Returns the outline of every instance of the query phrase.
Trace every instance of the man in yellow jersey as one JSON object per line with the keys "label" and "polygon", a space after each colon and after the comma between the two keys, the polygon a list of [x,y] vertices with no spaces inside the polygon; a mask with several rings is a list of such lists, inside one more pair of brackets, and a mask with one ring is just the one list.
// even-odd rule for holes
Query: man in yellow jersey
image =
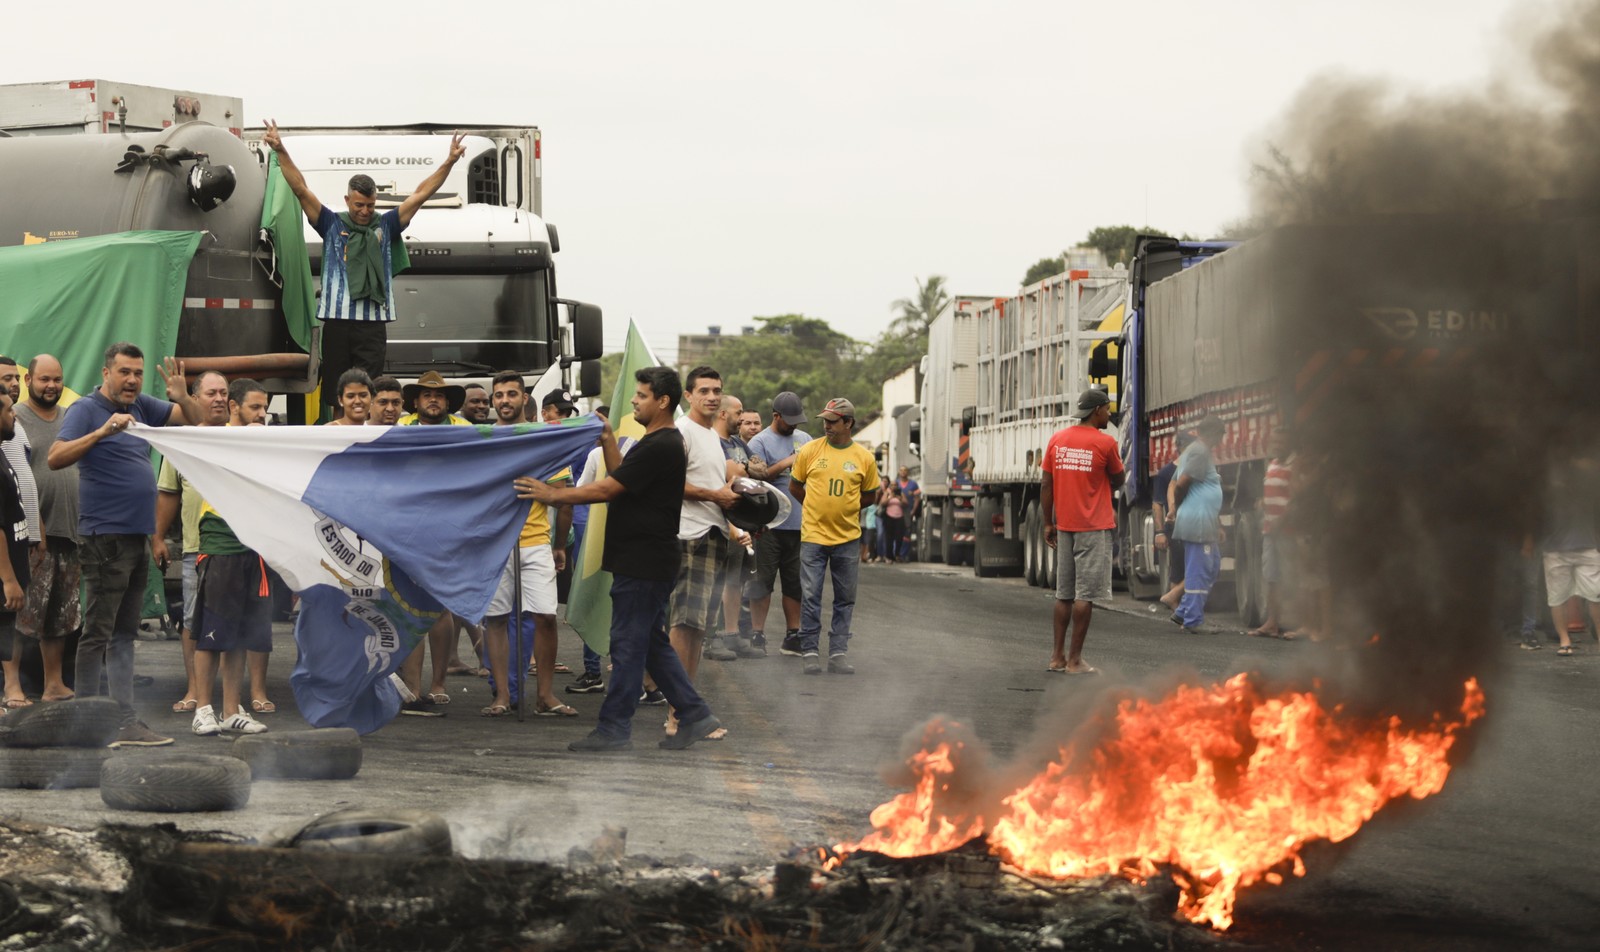
{"label": "man in yellow jersey", "polygon": [[[518,554],[509,556],[487,613],[484,634],[493,682],[494,700],[479,712],[488,718],[507,715],[516,699],[511,690],[512,675],[527,658],[512,659],[508,632],[514,605],[514,585],[521,585],[521,611],[534,617],[533,651],[536,664],[537,701],[533,712],[540,716],[576,716],[579,712],[555,698],[553,687],[558,641],[556,620],[557,600],[557,573],[566,563],[565,541],[570,530],[571,507],[557,507],[534,501],[518,537]],[[499,425],[518,425],[524,417],[527,396],[524,379],[514,371],[504,371],[493,377],[491,397]],[[571,469],[564,469],[548,482],[559,487],[572,481]],[[555,547],[551,547],[551,511],[558,511]],[[516,578],[516,567],[520,561],[521,577]]]}
{"label": "man in yellow jersey", "polygon": [[833,606],[830,630],[828,672],[838,674],[854,674],[854,668],[846,659],[859,570],[860,510],[875,502],[880,481],[873,454],[853,441],[854,406],[847,398],[834,398],[821,413],[825,439],[810,441],[797,452],[791,476],[790,492],[802,504],[801,549],[802,613],[799,639],[805,674],[821,674],[819,652],[822,590],[825,572],[832,572]]}

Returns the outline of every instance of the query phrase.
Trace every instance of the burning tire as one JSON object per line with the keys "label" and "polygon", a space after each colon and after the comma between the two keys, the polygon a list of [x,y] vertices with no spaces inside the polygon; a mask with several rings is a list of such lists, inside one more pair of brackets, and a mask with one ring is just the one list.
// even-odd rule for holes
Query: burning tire
{"label": "burning tire", "polygon": [[240,737],[233,743],[231,754],[249,765],[255,779],[339,780],[354,777],[361,767],[363,755],[359,734],[350,728],[327,728],[279,733],[270,733]]}
{"label": "burning tire", "polygon": [[436,814],[419,810],[380,810],[349,808],[322,816],[301,827],[267,836],[261,846],[320,851],[378,853],[401,853],[449,856],[454,850],[447,821]]}
{"label": "burning tire", "polygon": [[95,749],[76,747],[44,748],[0,748],[0,788],[41,789],[69,789],[99,786],[103,762],[110,756],[110,751],[102,747]]}
{"label": "burning tire", "polygon": [[10,713],[0,725],[0,746],[15,748],[104,748],[116,738],[121,726],[122,712],[120,704],[108,697],[92,697],[65,701],[44,702]]}
{"label": "burning tire", "polygon": [[101,798],[107,806],[117,809],[151,812],[209,812],[241,809],[249,802],[251,787],[251,769],[245,762],[233,757],[210,755],[169,755],[156,758],[135,757],[117,758],[106,761],[100,776]]}

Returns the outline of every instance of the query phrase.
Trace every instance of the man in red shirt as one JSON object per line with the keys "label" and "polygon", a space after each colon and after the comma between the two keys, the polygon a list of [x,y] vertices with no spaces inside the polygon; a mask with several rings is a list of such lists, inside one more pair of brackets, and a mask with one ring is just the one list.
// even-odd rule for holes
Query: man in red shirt
{"label": "man in red shirt", "polygon": [[[1081,421],[1056,433],[1048,444],[1042,461],[1041,505],[1046,522],[1045,542],[1058,550],[1056,597],[1053,620],[1053,651],[1047,670],[1057,673],[1094,674],[1099,672],[1081,659],[1095,601],[1108,601],[1111,596],[1111,570],[1115,521],[1112,495],[1126,478],[1116,441],[1103,432],[1112,417],[1106,392],[1092,388],[1079,395],[1075,416]],[[1066,629],[1070,618],[1072,630],[1070,650],[1066,650]],[[1058,546],[1058,532],[1064,535],[1065,546]]]}

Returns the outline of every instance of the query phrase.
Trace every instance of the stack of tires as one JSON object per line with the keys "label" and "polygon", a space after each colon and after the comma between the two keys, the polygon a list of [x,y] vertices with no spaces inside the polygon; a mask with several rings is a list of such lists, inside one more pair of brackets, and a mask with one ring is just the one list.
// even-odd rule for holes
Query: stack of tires
{"label": "stack of tires", "polygon": [[106,746],[116,738],[121,726],[121,708],[113,699],[96,697],[77,700],[42,702],[10,713],[0,723],[0,788],[49,790],[94,787],[101,783],[102,765],[111,754]]}

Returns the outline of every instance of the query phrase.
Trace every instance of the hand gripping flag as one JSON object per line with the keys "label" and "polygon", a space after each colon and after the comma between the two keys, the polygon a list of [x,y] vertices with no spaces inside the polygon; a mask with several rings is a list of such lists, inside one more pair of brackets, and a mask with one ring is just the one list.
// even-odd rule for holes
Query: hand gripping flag
{"label": "hand gripping flag", "polygon": [[389,679],[443,610],[475,622],[483,617],[531,503],[516,498],[512,480],[523,475],[546,479],[582,459],[601,431],[597,419],[584,418],[561,425],[368,427],[135,427],[129,431],[162,451],[228,523],[240,540],[270,563],[302,599],[295,635],[300,655],[290,681],[300,712],[314,727],[347,726],[368,734],[396,715],[401,699]]}

